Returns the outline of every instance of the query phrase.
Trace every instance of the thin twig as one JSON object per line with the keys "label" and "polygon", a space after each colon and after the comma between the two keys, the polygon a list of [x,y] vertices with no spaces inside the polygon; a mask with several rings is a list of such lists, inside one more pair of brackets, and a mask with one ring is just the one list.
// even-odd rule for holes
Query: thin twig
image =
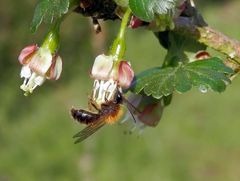
{"label": "thin twig", "polygon": [[233,60],[234,61],[240,65],[240,42],[229,37],[220,32],[217,31],[208,26],[197,26],[193,23],[192,22],[190,18],[184,17],[180,17],[175,20],[175,30],[176,32],[193,38],[211,48],[226,55],[227,56],[229,61]]}

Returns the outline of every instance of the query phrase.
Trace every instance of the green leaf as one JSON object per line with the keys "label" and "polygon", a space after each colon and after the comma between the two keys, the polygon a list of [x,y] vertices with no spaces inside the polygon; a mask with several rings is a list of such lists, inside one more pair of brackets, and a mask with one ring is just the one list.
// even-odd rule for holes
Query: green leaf
{"label": "green leaf", "polygon": [[170,13],[176,6],[178,0],[129,0],[129,5],[134,15],[135,15],[141,19],[148,22],[154,20],[156,14],[157,15],[164,15]]}
{"label": "green leaf", "polygon": [[166,54],[165,62],[167,62],[168,63],[164,66],[172,65],[176,65],[180,62],[184,62],[186,63],[193,60],[194,57],[195,59],[196,52],[200,51],[201,50],[205,50],[206,48],[206,46],[193,39],[189,37],[178,34],[174,32],[169,32],[168,37],[169,44],[168,51],[167,56]]}
{"label": "green leaf", "polygon": [[214,58],[197,61],[191,63],[185,64],[180,63],[177,67],[155,68],[151,69],[144,72],[138,75],[131,89],[134,93],[139,93],[142,91],[147,95],[151,95],[155,98],[160,98],[163,96],[167,96],[171,94],[175,91],[182,93],[189,91],[193,86],[203,89],[211,89],[217,92],[223,92],[225,89],[227,84],[231,83],[230,79],[227,76],[227,74],[232,74],[233,70],[225,66],[221,59],[216,57],[212,57]]}
{"label": "green leaf", "polygon": [[39,26],[42,22],[43,21],[47,23],[52,23],[55,18],[60,18],[62,15],[67,13],[68,12],[69,4],[70,3],[69,0],[39,0],[39,1],[35,9],[35,10],[32,22],[30,27],[32,32],[36,32]]}
{"label": "green leaf", "polygon": [[115,2],[118,6],[127,7],[129,3],[129,0],[114,0]]}

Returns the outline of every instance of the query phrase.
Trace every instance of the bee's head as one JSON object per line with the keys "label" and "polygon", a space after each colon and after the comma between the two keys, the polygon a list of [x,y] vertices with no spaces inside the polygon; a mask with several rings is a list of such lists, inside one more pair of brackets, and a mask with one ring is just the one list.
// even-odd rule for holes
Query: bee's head
{"label": "bee's head", "polygon": [[123,101],[123,99],[122,94],[119,90],[116,95],[115,101],[114,102],[118,104],[122,103]]}

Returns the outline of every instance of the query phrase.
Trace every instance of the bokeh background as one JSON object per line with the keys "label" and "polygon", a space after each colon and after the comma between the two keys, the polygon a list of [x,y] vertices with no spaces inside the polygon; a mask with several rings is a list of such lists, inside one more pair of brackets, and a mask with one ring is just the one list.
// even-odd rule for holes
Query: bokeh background
{"label": "bokeh background", "polygon": [[[79,180],[83,181],[112,180],[190,181],[201,181],[205,180],[218,181],[240,181],[240,113],[239,109],[240,99],[239,93],[240,85],[240,79],[236,78],[223,94],[210,92],[203,94],[196,89],[183,95],[176,94],[171,105],[165,110],[163,118],[157,128],[147,128],[141,136],[137,131],[130,135],[123,134],[131,127],[118,124],[106,127],[81,144],[74,145],[72,135],[84,127],[71,120],[69,113],[71,106],[87,108],[87,96],[91,89],[92,81],[88,75],[95,56],[99,53],[107,50],[117,30],[119,23],[107,22],[103,28],[104,36],[100,37],[93,34],[88,20],[76,14],[72,14],[63,24],[61,32],[61,45],[60,54],[64,61],[64,67],[61,79],[56,82],[47,82],[35,91],[33,95],[25,97],[19,87],[23,81],[19,78],[20,67],[17,57],[21,49],[28,44],[41,43],[48,26],[42,25],[37,34],[31,34],[29,28],[36,1],[29,0],[13,1],[2,0],[0,8],[0,181],[60,181]],[[143,30],[129,30],[127,36],[127,59],[131,61],[132,65],[137,72],[160,64],[166,52],[161,48],[151,32]],[[210,1],[198,1],[197,4],[209,24],[213,27],[236,39],[240,39],[239,13],[240,9],[240,0]]]}

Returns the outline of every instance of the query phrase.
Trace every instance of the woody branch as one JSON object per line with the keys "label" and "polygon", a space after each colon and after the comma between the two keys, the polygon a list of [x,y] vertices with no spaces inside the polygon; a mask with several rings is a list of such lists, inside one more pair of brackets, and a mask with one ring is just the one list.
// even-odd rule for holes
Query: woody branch
{"label": "woody branch", "polygon": [[203,26],[201,27],[194,24],[190,19],[191,18],[184,17],[180,17],[175,20],[175,30],[176,32],[193,38],[211,48],[226,55],[227,56],[229,61],[233,60],[234,62],[238,64],[238,67],[240,64],[240,42],[231,38],[216,30],[215,30],[208,26]]}

